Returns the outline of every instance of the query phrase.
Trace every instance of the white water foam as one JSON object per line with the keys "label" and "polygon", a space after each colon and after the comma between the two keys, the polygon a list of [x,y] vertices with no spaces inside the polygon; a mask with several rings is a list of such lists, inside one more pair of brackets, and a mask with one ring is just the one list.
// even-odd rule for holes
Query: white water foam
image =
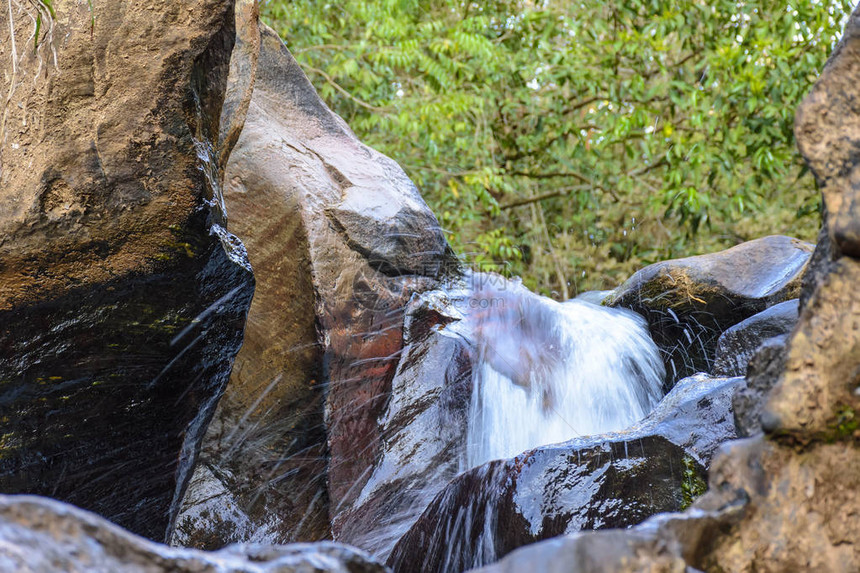
{"label": "white water foam", "polygon": [[491,460],[511,457],[538,446],[561,442],[575,437],[622,430],[646,416],[661,398],[664,369],[658,349],[648,334],[644,319],[631,311],[608,308],[577,300],[559,303],[531,292],[518,281],[509,281],[497,276],[475,273],[470,278],[473,283],[472,293],[462,301],[463,319],[453,327],[457,334],[467,339],[475,353],[472,396],[467,434],[466,467],[474,467]]}

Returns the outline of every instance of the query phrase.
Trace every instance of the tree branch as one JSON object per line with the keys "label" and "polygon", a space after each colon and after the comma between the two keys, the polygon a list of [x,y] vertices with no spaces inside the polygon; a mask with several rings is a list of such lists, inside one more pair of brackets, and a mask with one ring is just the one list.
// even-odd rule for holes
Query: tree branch
{"label": "tree branch", "polygon": [[565,178],[573,178],[578,180],[585,184],[589,187],[601,190],[612,196],[615,201],[620,201],[620,198],[615,191],[604,186],[577,172],[571,171],[569,172],[549,172],[539,173],[517,172],[509,172],[507,175],[531,178],[536,179]]}
{"label": "tree branch", "polygon": [[380,112],[387,111],[388,107],[378,107],[363,101],[353,95],[340,85],[328,74],[324,71],[304,63],[300,63],[301,67],[306,70],[320,75],[339,92],[360,106],[370,110]]}
{"label": "tree branch", "polygon": [[[513,201],[500,206],[499,210],[506,210],[552,198],[562,196],[572,192],[591,188],[595,188],[609,193],[615,200],[620,202],[620,199],[614,191],[608,189],[601,185],[594,182],[582,174],[575,172],[555,172],[537,173],[513,172],[508,175],[529,177],[540,179],[559,177],[571,177],[583,181],[584,185],[565,187],[530,197]],[[668,164],[665,154],[655,163],[627,172],[625,177],[638,177],[660,167]]]}
{"label": "tree branch", "polygon": [[547,199],[561,196],[575,191],[588,189],[588,186],[582,185],[580,186],[566,187],[530,197],[518,200],[499,206],[499,210],[505,210],[541,201]]}

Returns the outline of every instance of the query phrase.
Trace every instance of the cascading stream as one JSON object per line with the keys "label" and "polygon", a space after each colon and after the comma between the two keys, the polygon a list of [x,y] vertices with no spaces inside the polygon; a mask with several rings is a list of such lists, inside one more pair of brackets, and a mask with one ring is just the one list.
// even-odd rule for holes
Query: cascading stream
{"label": "cascading stream", "polygon": [[467,440],[466,469],[494,459],[508,458],[538,446],[565,441],[574,437],[622,430],[646,416],[660,399],[664,372],[658,349],[648,334],[644,319],[633,312],[608,308],[578,300],[561,303],[532,293],[517,281],[510,281],[494,275],[475,273],[469,277],[473,284],[472,292],[460,302],[463,319],[447,328],[468,340],[475,354],[475,363]]}

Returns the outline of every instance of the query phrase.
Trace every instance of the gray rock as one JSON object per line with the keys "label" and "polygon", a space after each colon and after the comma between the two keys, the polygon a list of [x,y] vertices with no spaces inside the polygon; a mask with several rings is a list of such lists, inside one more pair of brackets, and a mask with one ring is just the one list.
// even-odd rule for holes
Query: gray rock
{"label": "gray rock", "polygon": [[238,499],[225,485],[233,476],[219,479],[205,461],[197,464],[182,505],[182,509],[177,518],[170,544],[179,547],[192,547],[206,549],[219,549],[228,542],[241,541],[277,543],[277,536],[262,524],[255,523],[242,508]]}
{"label": "gray rock", "polygon": [[116,573],[385,573],[387,569],[362,552],[344,545],[329,542],[283,546],[250,544],[234,545],[214,553],[172,548],[143,539],[93,514],[51,499],[31,496],[2,496],[0,500],[0,573],[38,573],[63,572]]}
{"label": "gray rock", "polygon": [[402,172],[392,170],[392,174],[402,178],[402,185],[376,188],[374,193],[368,193],[367,186],[351,185],[345,189],[342,201],[330,209],[329,213],[332,220],[347,239],[347,243],[364,257],[373,268],[392,275],[410,274],[440,277],[446,271],[445,264],[452,252],[435,217],[427,208],[414,185]]}
{"label": "gray rock", "polygon": [[472,357],[463,339],[438,333],[440,327],[455,320],[456,315],[447,304],[448,293],[435,291],[415,298],[407,309],[404,335],[406,343],[392,384],[389,402],[380,422],[385,441],[380,458],[374,466],[370,477],[350,510],[340,513],[334,520],[333,527],[336,539],[362,548],[381,559],[385,559],[399,538],[411,527],[434,497],[462,470],[465,464],[465,431],[472,388]]}
{"label": "gray rock", "polygon": [[757,351],[750,361],[748,371],[743,385],[739,387],[733,398],[733,408],[738,437],[747,437],[752,436],[762,431],[761,418],[767,396],[784,370],[786,361],[786,343],[789,335],[785,334],[767,340],[761,344]]}
{"label": "gray rock", "polygon": [[495,561],[518,547],[556,536],[583,530],[632,526],[658,512],[680,510],[685,504],[684,487],[694,490],[704,487],[704,469],[681,449],[660,436],[646,436],[629,440],[605,440],[595,437],[588,446],[568,447],[564,445],[539,448],[510,460],[494,461],[461,474],[446,487],[392,551],[388,564],[399,573],[454,573]]}
{"label": "gray rock", "polygon": [[691,509],[684,513],[667,513],[658,515],[633,528],[583,532],[558,537],[520,548],[496,563],[473,571],[477,573],[519,573],[525,571],[538,571],[545,573],[696,573],[701,570],[690,564],[698,564],[693,556],[687,559],[683,553],[685,548],[696,546],[719,534],[719,528],[725,521],[725,516],[718,513],[709,513]]}
{"label": "gray rock", "polygon": [[748,364],[760,345],[767,339],[789,333],[797,322],[799,312],[797,299],[778,304],[741,322],[725,331],[719,338],[714,362],[713,374],[717,376],[742,376],[746,375]]}
{"label": "gray rock", "polygon": [[679,381],[643,421],[619,435],[658,435],[683,448],[685,452],[707,467],[712,457],[721,444],[735,438],[736,434],[732,411],[732,398],[737,389],[743,387],[744,379],[740,377],[714,377],[701,373]]}

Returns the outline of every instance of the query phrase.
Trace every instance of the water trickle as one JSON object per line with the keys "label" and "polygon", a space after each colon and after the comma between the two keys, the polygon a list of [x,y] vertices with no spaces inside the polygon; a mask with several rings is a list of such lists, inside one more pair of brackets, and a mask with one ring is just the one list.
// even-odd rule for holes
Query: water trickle
{"label": "water trickle", "polygon": [[446,329],[468,340],[476,356],[467,440],[466,465],[473,467],[494,459],[508,458],[537,446],[565,441],[574,437],[622,430],[644,417],[660,401],[664,370],[658,349],[648,334],[644,320],[632,311],[608,308],[579,300],[560,303],[532,293],[517,281],[510,281],[497,276],[477,273],[469,276],[473,285],[470,293],[458,303],[464,318]]}

